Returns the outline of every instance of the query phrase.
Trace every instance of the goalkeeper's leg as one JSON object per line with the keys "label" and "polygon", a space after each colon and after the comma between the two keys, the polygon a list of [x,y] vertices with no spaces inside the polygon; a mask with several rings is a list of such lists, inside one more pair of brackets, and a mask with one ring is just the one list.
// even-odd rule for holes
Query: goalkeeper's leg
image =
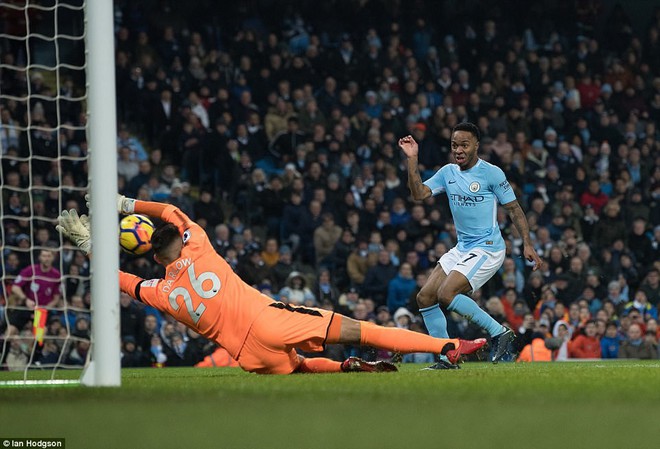
{"label": "goalkeeper's leg", "polygon": [[340,315],[334,316],[341,321],[339,336],[328,333],[327,343],[356,344],[384,349],[394,352],[407,353],[424,352],[447,355],[451,363],[456,363],[462,354],[469,354],[478,350],[486,344],[486,339],[479,339],[472,341],[456,339],[445,339],[435,338],[428,335],[403,329],[379,326],[369,322],[359,321]]}

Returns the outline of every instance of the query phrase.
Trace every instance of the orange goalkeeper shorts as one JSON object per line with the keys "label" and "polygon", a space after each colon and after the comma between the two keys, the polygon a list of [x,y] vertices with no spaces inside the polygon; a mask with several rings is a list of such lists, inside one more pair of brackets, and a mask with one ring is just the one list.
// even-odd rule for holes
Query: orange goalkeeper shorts
{"label": "orange goalkeeper shorts", "polygon": [[261,374],[289,374],[295,371],[301,363],[301,359],[296,352],[296,348],[308,352],[317,352],[323,350],[329,329],[334,317],[334,312],[321,309],[305,307],[296,307],[280,302],[275,302],[261,312],[252,325],[237,360],[239,364],[244,370]]}

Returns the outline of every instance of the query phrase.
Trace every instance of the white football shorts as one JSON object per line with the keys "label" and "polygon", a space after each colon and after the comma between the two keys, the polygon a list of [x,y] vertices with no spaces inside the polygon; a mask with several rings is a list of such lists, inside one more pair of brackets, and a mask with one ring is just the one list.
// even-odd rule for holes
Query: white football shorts
{"label": "white football shorts", "polygon": [[505,258],[505,250],[495,251],[489,251],[482,248],[474,248],[464,252],[459,251],[457,247],[453,247],[438,260],[444,272],[448,275],[452,270],[462,273],[469,281],[473,291],[477,290],[483,286],[499,269],[502,265]]}

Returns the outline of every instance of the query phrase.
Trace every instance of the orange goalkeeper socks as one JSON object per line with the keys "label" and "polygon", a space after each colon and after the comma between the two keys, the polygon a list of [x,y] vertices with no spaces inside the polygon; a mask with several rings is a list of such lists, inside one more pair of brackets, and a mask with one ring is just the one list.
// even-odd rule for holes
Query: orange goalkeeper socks
{"label": "orange goalkeeper socks", "polygon": [[330,359],[324,358],[304,358],[298,368],[296,372],[305,373],[326,373],[341,372],[341,362],[334,361]]}
{"label": "orange goalkeeper socks", "polygon": [[362,345],[385,349],[390,351],[403,353],[426,352],[430,353],[441,354],[446,344],[453,344],[454,348],[458,348],[459,344],[459,339],[441,339],[432,337],[428,335],[399,328],[387,327],[378,326],[369,322],[361,322],[361,333],[360,342]]}

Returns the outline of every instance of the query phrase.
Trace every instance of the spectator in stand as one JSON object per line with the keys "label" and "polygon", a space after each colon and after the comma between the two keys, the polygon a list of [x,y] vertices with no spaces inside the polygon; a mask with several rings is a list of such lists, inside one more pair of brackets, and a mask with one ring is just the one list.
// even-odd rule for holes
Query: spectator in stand
{"label": "spectator in stand", "polygon": [[[322,205],[320,201],[314,199],[309,202],[308,206],[303,212],[299,226],[300,237],[299,244],[299,252],[302,261],[311,265],[315,265],[315,257],[314,232],[323,224],[323,216]],[[329,225],[335,232],[334,223]],[[337,240],[339,236],[337,232],[336,236]]]}
{"label": "spectator in stand", "polygon": [[614,321],[607,322],[606,328],[605,335],[600,339],[601,347],[602,358],[607,359],[615,359],[619,357],[619,351],[621,343],[623,339],[618,333],[617,325]]}
{"label": "spectator in stand", "polygon": [[303,226],[303,218],[306,213],[305,211],[305,207],[302,201],[302,196],[300,192],[293,191],[290,195],[289,203],[284,206],[280,232],[282,236],[280,240],[287,243],[291,246],[294,253],[298,254],[298,249],[301,244],[301,237],[304,231]]}
{"label": "spectator in stand", "polygon": [[214,235],[211,241],[214,248],[218,254],[225,256],[227,250],[232,246],[231,233],[229,228],[226,224],[222,223],[215,226],[214,231]]}
{"label": "spectator in stand", "polygon": [[408,306],[409,299],[412,292],[416,287],[416,282],[413,275],[413,271],[411,265],[405,261],[399,267],[398,274],[388,282],[387,291],[387,306],[391,314],[394,314],[399,308]]}
{"label": "spectator in stand", "polygon": [[192,366],[201,360],[200,354],[198,354],[194,345],[191,345],[189,341],[186,341],[181,333],[175,332],[171,338],[171,344],[166,347],[167,363],[168,366]]}
{"label": "spectator in stand", "polygon": [[522,293],[522,298],[526,303],[530,310],[535,310],[537,303],[541,300],[542,294],[543,278],[543,274],[538,271],[530,273]]}
{"label": "spectator in stand", "polygon": [[586,359],[601,358],[601,348],[600,343],[596,335],[596,324],[594,320],[590,320],[586,324],[582,332],[579,332],[568,344],[569,358]]}
{"label": "spectator in stand", "polygon": [[605,301],[610,302],[616,306],[622,305],[627,303],[629,298],[628,293],[628,286],[622,283],[621,280],[613,280],[608,283],[607,290],[607,295]]}
{"label": "spectator in stand", "polygon": [[407,211],[403,197],[398,197],[393,199],[392,207],[390,213],[390,218],[392,226],[397,227],[402,227],[406,225],[412,218],[410,212]]}
{"label": "spectator in stand", "polygon": [[279,258],[276,264],[270,270],[275,290],[277,291],[284,287],[289,276],[292,272],[297,271],[307,274],[311,269],[307,266],[302,264],[294,259],[290,246],[286,245],[282,245],[279,249]]}
{"label": "spectator in stand", "polygon": [[580,198],[580,206],[584,207],[591,206],[591,207],[596,215],[600,215],[600,212],[605,206],[609,200],[609,197],[602,192],[600,188],[600,182],[596,178],[589,180],[589,186],[586,192],[584,192]]}
{"label": "spectator in stand", "polygon": [[126,193],[133,196],[137,195],[139,189],[144,185],[148,184],[149,180],[153,173],[152,163],[148,160],[139,162],[138,171],[133,177],[127,184],[126,189]]}
{"label": "spectator in stand", "polygon": [[193,215],[198,222],[201,218],[206,221],[208,229],[215,229],[220,224],[224,222],[224,213],[222,207],[214,199],[211,191],[207,189],[202,189],[198,200],[193,203],[192,207],[193,211]]}
{"label": "spectator in stand", "polygon": [[564,361],[568,360],[569,356],[568,351],[568,345],[572,336],[572,332],[570,326],[564,320],[560,319],[561,320],[556,321],[554,326],[552,334],[554,338],[558,339],[559,346],[554,355],[554,360],[559,361]]}
{"label": "spectator in stand", "polygon": [[[516,360],[518,362],[548,362],[553,360],[553,352],[547,347],[546,340],[546,326],[541,327],[540,324],[537,329],[531,333],[531,342],[524,347],[520,352]],[[548,323],[545,321],[544,325]]]}
{"label": "spectator in stand", "polygon": [[[359,239],[356,246],[348,257],[346,264],[347,272],[350,282],[353,286],[360,287],[364,284],[366,276],[372,263],[370,259],[368,247],[368,241],[364,239]],[[389,262],[389,253],[387,259]]]}
{"label": "spectator in stand", "polygon": [[78,338],[83,339],[89,340],[91,338],[90,317],[86,314],[78,314],[73,328],[71,331],[71,335]]}
{"label": "spectator in stand", "polygon": [[329,303],[334,307],[337,307],[340,295],[334,281],[330,270],[322,266],[318,271],[318,275],[315,280],[313,285],[312,292],[318,299],[319,304]]}
{"label": "spectator in stand", "polygon": [[179,208],[188,215],[193,215],[193,203],[188,193],[190,186],[189,182],[181,182],[177,179],[172,183],[169,197],[165,201]]}
{"label": "spectator in stand", "polygon": [[247,250],[245,255],[241,257],[235,271],[243,281],[252,286],[257,286],[269,277],[270,271],[268,266],[264,262],[261,256],[261,248],[251,248]]}
{"label": "spectator in stand", "polygon": [[[653,250],[654,255],[653,260],[657,260],[654,263],[654,267],[660,271],[660,267],[657,261],[660,260],[660,223],[653,228],[652,236],[651,234],[650,238],[651,242],[651,246]],[[658,197],[660,197],[660,177],[659,179],[658,188],[659,192]],[[660,216],[653,221],[656,222],[660,221]],[[660,167],[657,172],[660,173]],[[660,215],[660,210],[658,212]]]}
{"label": "spectator in stand", "polygon": [[342,228],[336,224],[333,215],[326,211],[322,216],[322,220],[321,225],[316,228],[313,233],[313,243],[317,266],[324,265],[327,263],[327,258],[331,255],[332,251],[340,237],[342,232]]}
{"label": "spectator in stand", "polygon": [[273,237],[266,240],[263,250],[261,252],[261,257],[265,265],[269,268],[271,268],[276,265],[279,260],[279,245],[277,239]]}
{"label": "spectator in stand", "polygon": [[284,186],[282,180],[279,176],[272,176],[268,183],[262,191],[258,193],[255,199],[261,209],[266,225],[266,232],[267,236],[280,238],[281,220],[283,214],[283,210],[285,206],[285,195]]}
{"label": "spectator in stand", "polygon": [[651,208],[645,198],[641,188],[634,188],[630,193],[624,204],[624,213],[626,217],[626,222],[630,224],[639,219],[643,219],[645,231],[651,215]]}
{"label": "spectator in stand", "polygon": [[627,235],[627,245],[635,260],[635,265],[637,269],[644,270],[652,264],[654,255],[650,240],[647,234],[647,219],[640,217],[638,217],[633,219],[630,229]]}
{"label": "spectator in stand", "polygon": [[658,357],[657,346],[650,341],[645,339],[640,325],[635,323],[634,323],[629,326],[627,333],[627,338],[621,343],[618,354],[618,358],[637,359],[657,359]]}
{"label": "spectator in stand", "polygon": [[385,248],[378,250],[377,261],[375,265],[371,266],[366,273],[365,279],[361,287],[361,291],[363,296],[374,300],[377,305],[386,305],[387,301],[388,289],[389,281],[396,275],[397,271],[396,267],[392,264],[389,253]]}
{"label": "spectator in stand", "polygon": [[120,334],[122,338],[129,336],[134,339],[133,343],[144,341],[144,335],[145,331],[144,327],[145,317],[145,313],[144,309],[139,307],[136,303],[132,301],[131,297],[124,293],[120,293]]}
{"label": "spectator in stand", "polygon": [[514,289],[507,289],[504,298],[501,300],[505,310],[506,320],[513,329],[517,328],[522,324],[524,317],[528,314],[530,310],[522,299],[519,299]]}
{"label": "spectator in stand", "polygon": [[[365,302],[363,298],[360,298],[359,291],[356,287],[349,287],[346,291],[339,296],[338,301],[337,311],[341,313],[345,313],[349,316],[353,314],[357,304]],[[385,305],[380,307],[386,307]]]}
{"label": "spectator in stand", "polygon": [[90,340],[77,340],[73,345],[66,359],[66,364],[71,365],[77,365],[82,367],[86,362],[88,353],[90,348]]}
{"label": "spectator in stand", "polygon": [[501,268],[495,276],[494,280],[501,289],[513,287],[517,293],[522,293],[525,283],[523,273],[516,268],[515,261],[510,257],[506,257]]}
{"label": "spectator in stand", "polygon": [[138,345],[137,347],[135,336],[129,335],[122,338],[121,359],[121,368],[131,368],[142,367],[148,365],[148,360]]}
{"label": "spectator in stand", "polygon": [[603,207],[603,215],[599,221],[594,227],[593,238],[592,242],[595,247],[600,249],[608,247],[613,242],[617,239],[625,240],[627,231],[624,221],[620,215],[621,207],[616,201],[610,201]]}
{"label": "spectator in stand", "polygon": [[317,306],[317,298],[307,285],[307,281],[305,277],[301,272],[294,271],[289,274],[286,284],[279,292],[280,300],[289,304],[296,306],[302,306],[313,307]]}
{"label": "spectator in stand", "polygon": [[159,336],[159,323],[157,315],[156,316],[157,312],[150,312],[145,314],[144,318],[143,327],[143,331],[141,337],[141,339],[137,340],[137,345],[144,351],[149,351],[151,344],[151,340],[153,336]]}
{"label": "spectator in stand", "polygon": [[[295,154],[296,150],[300,144],[304,144],[306,137],[304,133],[299,128],[299,121],[297,117],[292,116],[287,119],[287,128],[284,130],[273,136],[270,146],[270,151],[278,162],[278,166],[282,168],[285,164],[295,160]],[[285,100],[279,99],[278,98],[278,105]]]}
{"label": "spectator in stand", "polygon": [[58,362],[60,355],[60,349],[55,341],[51,340],[45,340],[39,358],[38,362],[42,367],[46,367],[51,364],[54,365]]}
{"label": "spectator in stand", "polygon": [[[117,171],[118,175],[123,176],[126,182],[130,184],[133,178],[135,178],[139,174],[140,170],[139,164],[137,160],[132,158],[132,154],[130,148],[126,146],[121,146],[118,151]],[[145,162],[149,161],[142,161]]]}
{"label": "spectator in stand", "polygon": [[658,320],[658,312],[657,308],[649,303],[646,293],[641,289],[636,291],[634,297],[633,301],[629,302],[624,305],[623,312],[624,314],[628,314],[632,309],[636,310],[646,319],[653,318],[651,319]]}
{"label": "spectator in stand", "polygon": [[128,126],[123,123],[119,125],[119,131],[117,137],[117,148],[127,147],[130,150],[131,160],[143,161],[148,159],[148,153],[137,137],[131,133]]}
{"label": "spectator in stand", "polygon": [[646,320],[646,330],[645,339],[650,341],[657,346],[660,341],[660,329],[658,326],[658,321],[653,319]]}
{"label": "spectator in stand", "polygon": [[660,302],[660,271],[654,267],[649,270],[644,279],[640,287],[646,294],[649,303],[657,307]]}
{"label": "spectator in stand", "polygon": [[441,224],[437,221],[433,221],[427,216],[425,207],[421,204],[414,204],[412,207],[410,220],[400,226],[405,230],[408,237],[411,241],[416,241],[430,233],[437,233],[440,229]]}
{"label": "spectator in stand", "polygon": [[355,246],[355,238],[350,229],[346,228],[342,230],[340,238],[335,244],[331,253],[326,260],[325,264],[333,273],[336,285],[341,290],[347,288],[350,283],[347,269],[348,259]]}

